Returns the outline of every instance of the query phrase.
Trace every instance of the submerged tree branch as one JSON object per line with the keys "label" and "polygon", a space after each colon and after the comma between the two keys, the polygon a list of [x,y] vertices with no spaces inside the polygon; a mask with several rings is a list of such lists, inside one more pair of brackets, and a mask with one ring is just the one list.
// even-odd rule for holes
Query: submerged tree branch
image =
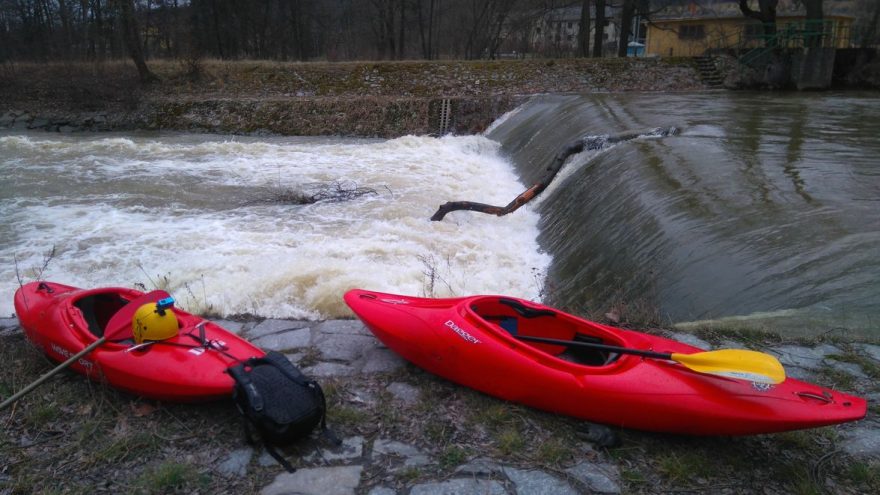
{"label": "submerged tree branch", "polygon": [[511,213],[530,201],[548,187],[570,156],[586,150],[600,150],[621,142],[631,140],[641,136],[652,137],[662,137],[676,134],[679,130],[674,127],[656,128],[640,131],[634,131],[613,135],[591,136],[583,138],[569,144],[558,154],[547,168],[541,179],[528,189],[519,195],[505,207],[467,201],[456,201],[448,202],[440,206],[430,219],[432,221],[442,221],[447,213],[454,211],[465,210],[501,216]]}
{"label": "submerged tree branch", "polygon": [[258,196],[244,202],[241,206],[249,206],[259,204],[282,204],[305,205],[320,202],[339,202],[352,200],[365,195],[378,194],[374,189],[359,187],[353,182],[335,181],[331,183],[306,184],[299,190],[277,187],[264,188]]}

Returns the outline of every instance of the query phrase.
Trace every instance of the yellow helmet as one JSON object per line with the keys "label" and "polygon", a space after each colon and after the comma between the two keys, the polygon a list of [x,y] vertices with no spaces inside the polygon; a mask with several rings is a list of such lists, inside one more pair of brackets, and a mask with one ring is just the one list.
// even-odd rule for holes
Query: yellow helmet
{"label": "yellow helmet", "polygon": [[146,341],[154,341],[168,339],[178,334],[178,323],[174,312],[170,309],[174,302],[173,298],[169,297],[154,303],[148,303],[141,306],[135,313],[132,319],[132,332],[136,345]]}

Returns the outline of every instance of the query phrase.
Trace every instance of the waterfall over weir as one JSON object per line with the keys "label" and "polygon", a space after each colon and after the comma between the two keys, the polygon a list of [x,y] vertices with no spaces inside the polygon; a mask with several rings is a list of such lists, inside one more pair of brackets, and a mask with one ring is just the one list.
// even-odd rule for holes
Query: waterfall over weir
{"label": "waterfall over weir", "polygon": [[[19,278],[28,282],[43,265],[45,253],[56,248],[42,278],[81,287],[162,285],[190,311],[311,319],[351,316],[341,297],[350,287],[436,297],[492,293],[536,299],[581,313],[605,313],[614,302],[647,302],[672,323],[726,318],[736,325],[784,332],[819,333],[834,329],[880,337],[880,135],[880,98],[875,94],[764,94],[711,92],[694,95],[632,94],[536,97],[498,121],[483,136],[408,136],[390,140],[202,135],[179,133],[59,133],[3,131],[0,141],[0,317],[8,317]],[[622,142],[610,142],[570,157],[547,189],[527,205],[504,217],[455,210],[441,221],[428,220],[443,202],[464,200],[503,206],[539,179],[556,154],[576,140],[626,134],[660,127],[681,129],[674,137],[644,136]],[[334,183],[350,184],[376,191],[349,201],[324,201],[306,205],[252,201],[269,191]]]}
{"label": "waterfall over weir", "polygon": [[604,312],[617,302],[651,306],[669,321],[681,323],[714,320],[711,324],[806,335],[835,331],[848,335],[880,336],[880,162],[880,138],[876,135],[880,105],[877,95],[789,95],[707,93],[696,95],[631,95],[545,96],[532,100],[497,123],[486,135],[502,144],[501,152],[512,160],[525,185],[535,182],[558,151],[575,139],[659,126],[680,127],[680,135],[661,138],[644,137],[572,156],[548,189],[531,204],[541,214],[539,244],[552,255],[544,302],[584,312]]}

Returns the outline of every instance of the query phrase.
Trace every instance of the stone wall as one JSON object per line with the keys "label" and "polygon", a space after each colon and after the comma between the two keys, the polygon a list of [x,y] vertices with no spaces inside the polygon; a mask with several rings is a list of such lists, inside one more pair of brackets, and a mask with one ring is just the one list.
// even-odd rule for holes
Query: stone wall
{"label": "stone wall", "polygon": [[149,129],[241,134],[328,135],[387,138],[409,134],[437,134],[440,130],[440,104],[449,99],[452,110],[448,133],[465,134],[481,132],[498,117],[534,94],[643,91],[689,91],[705,89],[691,60],[623,59],[565,59],[561,60],[465,61],[310,64],[286,64],[259,62],[206,62],[198,74],[180,73],[180,66],[151,63],[161,82],[141,88],[132,77],[134,69],[122,63],[114,66],[60,66],[38,65],[18,67],[12,74],[0,74],[0,92],[11,96],[0,102],[0,128],[35,129],[64,132]]}

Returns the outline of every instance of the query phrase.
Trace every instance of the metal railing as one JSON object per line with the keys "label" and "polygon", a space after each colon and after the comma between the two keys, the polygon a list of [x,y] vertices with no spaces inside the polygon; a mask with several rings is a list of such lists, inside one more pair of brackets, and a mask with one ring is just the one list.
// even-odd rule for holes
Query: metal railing
{"label": "metal railing", "polygon": [[795,48],[822,47],[830,48],[839,47],[847,47],[850,43],[850,30],[848,25],[844,25],[833,19],[822,19],[820,20],[805,20],[787,21],[781,24],[775,24],[771,23],[763,25],[762,33],[747,33],[744,28],[740,40],[740,53],[745,52],[740,57],[741,62],[748,65],[754,64],[770,53],[778,49]]}

